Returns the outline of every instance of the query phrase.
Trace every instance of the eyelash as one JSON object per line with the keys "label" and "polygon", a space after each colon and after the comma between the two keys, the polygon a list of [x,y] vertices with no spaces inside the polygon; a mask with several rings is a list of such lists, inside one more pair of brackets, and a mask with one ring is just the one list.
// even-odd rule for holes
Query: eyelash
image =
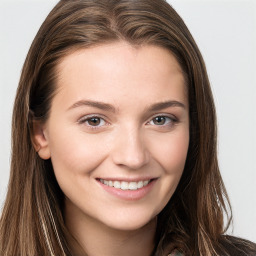
{"label": "eyelash", "polygon": [[162,128],[163,127],[170,127],[177,123],[178,121],[176,117],[175,119],[175,117],[162,114],[163,115],[159,114],[161,115],[157,115],[152,118],[148,123],[148,124],[152,122],[157,118],[165,118],[165,123],[168,118],[170,120],[166,123],[168,124],[160,125],[155,124],[153,125],[158,126]]}
{"label": "eyelash", "polygon": [[93,119],[98,119],[100,120],[100,124],[103,120],[106,124],[107,122],[104,118],[98,115],[92,115],[90,116],[85,116],[78,120],[78,123],[81,124],[86,124],[86,126],[90,129],[97,130],[95,129],[100,129],[102,125],[100,126],[95,126],[88,124],[89,121]]}
{"label": "eyelash", "polygon": [[[92,115],[90,116],[85,116],[78,120],[78,123],[81,124],[86,124],[86,126],[90,129],[94,130],[101,129],[102,126],[106,124],[108,125],[109,124],[105,119],[105,118],[98,115]],[[160,118],[165,118],[165,123],[167,118],[168,119],[169,119],[168,123],[166,124],[161,125],[153,124],[153,126],[156,126],[160,128],[171,127],[177,123],[178,123],[178,119],[175,117],[164,114],[160,114],[155,116],[145,124],[149,124],[155,120],[153,119]],[[88,122],[93,119],[96,119],[100,120],[100,124],[101,124],[103,120],[104,124],[95,126],[89,124]]]}

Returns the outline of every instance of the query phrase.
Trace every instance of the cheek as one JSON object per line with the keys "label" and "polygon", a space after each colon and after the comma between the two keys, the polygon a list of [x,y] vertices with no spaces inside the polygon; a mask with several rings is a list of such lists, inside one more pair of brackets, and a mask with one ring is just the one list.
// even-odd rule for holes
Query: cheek
{"label": "cheek", "polygon": [[106,150],[103,146],[104,142],[100,136],[89,136],[82,132],[72,133],[61,131],[60,132],[51,134],[50,142],[51,159],[56,175],[59,173],[63,174],[64,173],[74,174],[75,175],[80,174],[82,175],[88,173],[97,167],[105,158],[107,154]]}
{"label": "cheek", "polygon": [[175,191],[177,187],[183,172],[187,156],[188,147],[189,143],[189,132],[185,132],[180,134],[172,134],[168,136],[163,139],[158,140],[158,146],[153,147],[155,150],[153,154],[155,159],[162,168],[163,172],[160,180],[159,191],[159,197],[162,198],[157,214],[163,209],[170,199]]}
{"label": "cheek", "polygon": [[185,131],[183,133],[171,134],[166,135],[168,136],[163,136],[154,141],[151,145],[152,150],[151,153],[155,160],[161,165],[164,170],[166,174],[174,175],[177,174],[178,176],[182,174],[184,167],[187,155],[188,148],[189,142],[189,133]]}

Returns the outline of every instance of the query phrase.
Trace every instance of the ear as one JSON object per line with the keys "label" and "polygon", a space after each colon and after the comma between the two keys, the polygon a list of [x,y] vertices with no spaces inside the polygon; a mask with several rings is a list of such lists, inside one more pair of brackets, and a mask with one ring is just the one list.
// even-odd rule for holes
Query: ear
{"label": "ear", "polygon": [[45,125],[44,125],[39,121],[34,121],[36,120],[32,121],[32,133],[31,138],[32,136],[32,142],[35,149],[38,154],[42,159],[46,160],[50,158],[51,156],[50,150],[48,137],[47,137]]}

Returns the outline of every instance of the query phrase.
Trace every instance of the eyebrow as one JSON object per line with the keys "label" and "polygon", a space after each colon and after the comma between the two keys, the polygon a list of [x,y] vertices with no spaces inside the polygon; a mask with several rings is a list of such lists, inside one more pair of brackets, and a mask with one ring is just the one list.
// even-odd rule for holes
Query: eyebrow
{"label": "eyebrow", "polygon": [[[109,111],[115,113],[116,111],[115,107],[113,105],[106,103],[96,101],[88,100],[80,100],[72,105],[72,106],[68,108],[68,110],[83,106],[88,106],[100,109],[105,111]],[[170,101],[168,101],[156,103],[150,106],[150,107],[146,110],[150,112],[157,111],[170,107],[180,107],[185,109],[186,108],[184,104],[178,101],[172,100]]]}
{"label": "eyebrow", "polygon": [[167,101],[154,104],[153,105],[149,107],[149,111],[154,112],[152,111],[157,111],[170,107],[180,107],[185,109],[186,108],[184,104],[178,101],[174,101],[175,100],[171,101]]}
{"label": "eyebrow", "polygon": [[116,112],[115,107],[110,104],[96,101],[86,100],[81,100],[75,103],[70,107],[69,106],[68,110],[83,106],[88,106],[96,108],[107,111]]}

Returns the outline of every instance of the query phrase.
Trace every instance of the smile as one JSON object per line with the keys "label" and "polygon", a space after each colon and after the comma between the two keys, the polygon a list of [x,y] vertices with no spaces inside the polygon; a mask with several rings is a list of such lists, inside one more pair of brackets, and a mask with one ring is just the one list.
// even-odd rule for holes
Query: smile
{"label": "smile", "polygon": [[99,181],[103,184],[107,186],[117,188],[115,189],[128,190],[137,190],[146,186],[150,183],[151,180],[147,180],[135,182],[119,181],[99,179]]}

